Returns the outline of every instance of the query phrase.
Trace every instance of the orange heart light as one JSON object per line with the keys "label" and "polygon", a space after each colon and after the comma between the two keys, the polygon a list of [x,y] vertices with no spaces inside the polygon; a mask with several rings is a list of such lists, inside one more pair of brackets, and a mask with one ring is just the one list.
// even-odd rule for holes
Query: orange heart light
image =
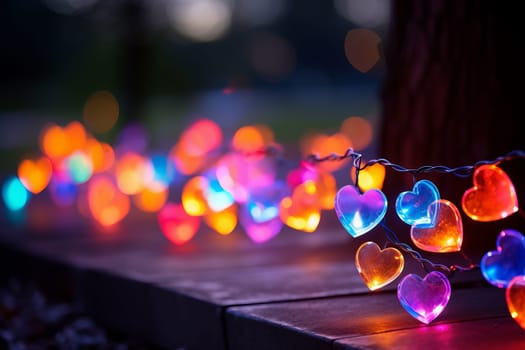
{"label": "orange heart light", "polygon": [[403,270],[404,266],[404,258],[402,254],[398,249],[391,247],[381,250],[379,246],[375,243],[370,241],[362,244],[357,250],[355,259],[356,263],[356,267],[360,275],[369,289],[373,291],[383,287],[389,284],[399,276]]}
{"label": "orange heart light", "polygon": [[525,329],[525,276],[521,275],[513,278],[507,287],[506,292],[506,298],[507,306],[512,318],[519,324],[521,328]]}
{"label": "orange heart light", "polygon": [[197,232],[200,226],[201,218],[196,216],[191,216],[186,213],[182,205],[169,202],[158,212],[158,221],[162,232],[167,239],[176,245],[181,245],[192,239]]}
{"label": "orange heart light", "polygon": [[414,224],[411,229],[411,239],[417,247],[425,251],[441,253],[460,251],[463,239],[463,229],[461,217],[458,209],[454,204],[446,200],[441,199],[433,203],[437,204],[429,207],[430,211],[437,211],[436,222],[436,226],[429,228],[421,228]]}
{"label": "orange heart light", "polygon": [[317,202],[316,187],[314,183],[310,180],[309,180],[294,189],[292,196],[288,196],[282,199],[280,203],[280,217],[283,223],[292,228],[300,231],[309,232],[314,232],[317,228],[320,221],[320,211],[321,211]]}
{"label": "orange heart light", "polygon": [[26,189],[32,193],[37,194],[43,191],[48,185],[52,175],[52,164],[50,160],[46,157],[42,157],[34,161],[29,159],[24,160],[19,164],[18,169],[18,176],[20,180]]}
{"label": "orange heart light", "polygon": [[[359,171],[358,184],[359,189],[363,192],[365,192],[371,189],[382,189],[384,181],[386,171],[385,166],[379,163],[375,163]],[[354,183],[356,182],[356,168],[352,166],[350,174],[351,178]]]}
{"label": "orange heart light", "polygon": [[236,227],[238,222],[237,215],[238,210],[237,205],[234,204],[221,211],[217,212],[210,211],[204,215],[204,220],[207,225],[221,235],[227,235],[231,233]]}
{"label": "orange heart light", "polygon": [[130,201],[128,196],[119,191],[117,187],[109,176],[104,175],[100,175],[90,180],[88,190],[88,204],[89,210],[94,219],[103,226],[111,226],[121,221],[128,213],[130,209]]}
{"label": "orange heart light", "polygon": [[477,168],[473,175],[473,180],[474,186],[466,191],[462,198],[462,206],[465,213],[471,218],[476,221],[487,222],[502,219],[518,211],[518,202],[516,192],[513,183],[505,172],[500,168],[495,165],[484,165]]}

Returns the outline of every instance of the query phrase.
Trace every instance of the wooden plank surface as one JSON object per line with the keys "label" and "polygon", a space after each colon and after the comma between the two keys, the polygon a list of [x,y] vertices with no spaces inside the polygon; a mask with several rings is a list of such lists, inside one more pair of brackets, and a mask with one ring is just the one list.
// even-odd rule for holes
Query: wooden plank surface
{"label": "wooden plank surface", "polygon": [[[65,226],[59,230],[2,227],[0,237],[0,262],[4,271],[24,274],[77,299],[101,324],[122,332],[130,332],[165,348],[204,349],[319,349],[352,346],[352,338],[366,343],[368,336],[420,329],[422,325],[401,308],[394,293],[397,283],[393,283],[380,292],[370,293],[357,273],[354,262],[356,248],[366,239],[353,239],[336,225],[326,225],[313,235],[285,229],[279,236],[263,245],[255,245],[239,230],[228,237],[223,237],[204,229],[189,244],[179,247],[171,245],[150,222],[123,226],[113,232],[100,232],[92,227]],[[501,290],[486,285],[478,270],[455,275],[452,279],[453,293],[449,307],[437,320],[437,324],[448,324],[470,320],[501,318],[508,317]],[[408,258],[405,273],[422,273],[421,266]],[[447,255],[445,262],[450,263],[462,258],[458,255]]]}

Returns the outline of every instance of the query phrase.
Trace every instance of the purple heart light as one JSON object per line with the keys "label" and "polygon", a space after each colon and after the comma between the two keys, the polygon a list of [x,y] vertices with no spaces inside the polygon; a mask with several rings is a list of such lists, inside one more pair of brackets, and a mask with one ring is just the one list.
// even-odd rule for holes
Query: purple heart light
{"label": "purple heart light", "polygon": [[353,237],[357,237],[366,233],[372,229],[382,220],[386,213],[387,207],[387,200],[385,195],[379,189],[372,189],[362,194],[360,194],[356,187],[348,185],[341,188],[337,193],[335,199],[335,210],[338,217],[343,226]]}
{"label": "purple heart light", "polygon": [[412,316],[423,323],[428,324],[438,316],[439,316],[446,306],[450,298],[451,292],[450,282],[445,275],[437,271],[431,271],[422,280],[418,275],[412,274],[405,276],[398,286],[397,293],[398,299],[405,310]]}
{"label": "purple heart light", "polygon": [[497,287],[502,288],[507,287],[513,277],[520,275],[525,275],[525,237],[517,230],[507,229],[500,232],[496,242],[497,250],[487,252],[483,257],[480,264],[481,271],[483,276],[488,282]]}

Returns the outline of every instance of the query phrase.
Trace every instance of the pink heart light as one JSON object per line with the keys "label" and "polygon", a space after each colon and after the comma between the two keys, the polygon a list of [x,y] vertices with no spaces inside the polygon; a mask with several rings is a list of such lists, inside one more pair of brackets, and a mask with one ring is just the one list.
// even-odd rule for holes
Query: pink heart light
{"label": "pink heart light", "polygon": [[418,275],[412,274],[405,276],[398,286],[397,293],[398,298],[401,304],[409,314],[418,320],[423,323],[428,324],[438,316],[439,316],[448,303],[451,293],[451,288],[450,283],[445,275],[437,271],[431,271],[422,280]]}

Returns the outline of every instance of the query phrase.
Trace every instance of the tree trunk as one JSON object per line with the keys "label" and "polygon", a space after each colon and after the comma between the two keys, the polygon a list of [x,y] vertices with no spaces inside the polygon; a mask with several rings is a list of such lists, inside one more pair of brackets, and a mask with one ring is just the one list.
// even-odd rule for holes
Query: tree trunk
{"label": "tree trunk", "polygon": [[[474,164],[477,160],[490,160],[515,149],[523,149],[525,133],[519,122],[522,118],[525,98],[523,90],[525,61],[524,44],[520,29],[522,18],[518,2],[470,1],[438,0],[430,1],[408,0],[393,0],[392,16],[385,54],[386,67],[384,84],[381,97],[383,120],[380,143],[380,156],[407,167],[418,167],[424,165],[446,165],[452,167]],[[461,210],[461,196],[472,184],[472,178],[462,179],[450,174],[420,175],[420,177],[434,180],[441,192],[441,197],[450,200]],[[475,248],[494,249],[494,234],[490,233],[489,246],[466,236],[479,235],[481,231],[499,231],[502,223],[475,223],[462,213],[466,242]],[[406,174],[393,175],[391,170],[386,177],[385,190],[393,204],[397,193],[411,189],[414,178]],[[525,159],[501,164],[515,183],[519,199],[524,204]],[[515,213],[502,224],[520,226],[524,234],[524,216]],[[406,229],[399,225],[391,214],[389,218],[397,228]]]}

